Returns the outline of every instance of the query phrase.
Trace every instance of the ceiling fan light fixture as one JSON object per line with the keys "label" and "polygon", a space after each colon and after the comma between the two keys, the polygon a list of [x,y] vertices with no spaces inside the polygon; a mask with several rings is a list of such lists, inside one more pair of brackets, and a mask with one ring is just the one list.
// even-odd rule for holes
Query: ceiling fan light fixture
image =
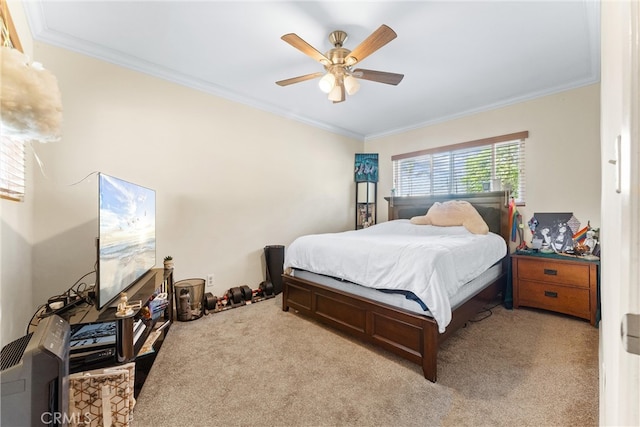
{"label": "ceiling fan light fixture", "polygon": [[359,79],[393,85],[399,84],[405,75],[380,71],[361,69],[352,70],[352,67],[397,37],[396,33],[386,25],[382,25],[352,50],[342,47],[347,38],[347,33],[341,30],[333,31],[329,36],[329,40],[334,47],[324,54],[312,46],[294,33],[284,34],[281,39],[311,58],[319,62],[324,66],[324,70],[275,82],[280,86],[286,86],[320,77],[319,86],[322,92],[328,94],[328,98],[335,103],[340,103],[346,100],[347,95],[351,96],[358,92],[360,87]]}
{"label": "ceiling fan light fixture", "polygon": [[325,93],[330,93],[335,86],[336,80],[335,76],[331,73],[329,72],[326,74],[320,79],[319,84],[320,89]]}
{"label": "ceiling fan light fixture", "polygon": [[331,91],[329,92],[328,99],[331,101],[338,102],[342,100],[342,90],[340,85],[335,85]]}
{"label": "ceiling fan light fixture", "polygon": [[344,80],[344,84],[346,91],[348,95],[354,95],[359,90],[360,86],[360,84],[356,78],[351,75],[347,75]]}

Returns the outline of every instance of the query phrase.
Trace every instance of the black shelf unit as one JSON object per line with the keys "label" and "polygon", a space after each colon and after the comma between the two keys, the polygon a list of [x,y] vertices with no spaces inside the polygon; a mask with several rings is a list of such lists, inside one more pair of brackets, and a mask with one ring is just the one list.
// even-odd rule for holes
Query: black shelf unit
{"label": "black shelf unit", "polygon": [[[149,271],[127,291],[128,299],[130,303],[142,301],[142,308],[127,317],[120,317],[116,316],[117,307],[109,307],[99,311],[94,306],[80,307],[69,314],[68,320],[71,326],[82,324],[91,324],[107,322],[115,322],[116,327],[115,354],[107,358],[93,359],[89,357],[85,358],[79,357],[71,360],[69,370],[73,373],[115,366],[131,362],[136,362],[134,396],[137,397],[170,328],[174,318],[174,281],[172,269],[162,269],[158,268]],[[168,303],[164,309],[154,316],[147,318],[144,313],[148,307],[152,296],[161,293],[167,293]],[[139,354],[146,340],[153,333],[157,333],[158,337],[153,344],[153,351],[143,354]],[[140,321],[144,327],[143,332],[136,338],[136,324],[140,325]]]}

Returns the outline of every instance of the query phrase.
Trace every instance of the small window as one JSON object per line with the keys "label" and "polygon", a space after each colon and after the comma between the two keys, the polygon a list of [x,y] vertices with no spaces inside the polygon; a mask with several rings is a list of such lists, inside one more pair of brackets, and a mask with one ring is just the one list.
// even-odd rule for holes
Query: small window
{"label": "small window", "polygon": [[[25,181],[25,147],[23,142],[19,142],[3,134],[0,139],[0,198],[8,199],[18,201],[24,201]],[[2,46],[17,49],[22,53],[22,47],[12,20],[5,0],[0,0],[0,42]]]}
{"label": "small window", "polygon": [[3,135],[0,142],[0,197],[11,200],[20,201],[24,201],[25,183],[25,144]]}
{"label": "small window", "polygon": [[498,182],[501,188],[510,190],[517,203],[525,204],[525,140],[528,136],[528,131],[469,142],[392,156],[395,196],[408,196],[477,193],[492,190]]}

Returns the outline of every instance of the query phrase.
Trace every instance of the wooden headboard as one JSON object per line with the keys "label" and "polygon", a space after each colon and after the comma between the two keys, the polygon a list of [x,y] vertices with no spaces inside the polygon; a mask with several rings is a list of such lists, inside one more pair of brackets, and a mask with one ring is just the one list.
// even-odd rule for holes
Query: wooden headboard
{"label": "wooden headboard", "polygon": [[503,191],[496,192],[491,192],[467,194],[455,194],[431,196],[411,196],[393,197],[393,201],[389,196],[384,198],[389,203],[388,212],[388,219],[409,219],[414,216],[425,215],[430,207],[437,202],[444,202],[450,200],[464,200],[470,202],[476,209],[483,218],[489,227],[490,231],[500,235],[504,238],[508,244],[511,231],[509,227],[508,202],[508,193]]}

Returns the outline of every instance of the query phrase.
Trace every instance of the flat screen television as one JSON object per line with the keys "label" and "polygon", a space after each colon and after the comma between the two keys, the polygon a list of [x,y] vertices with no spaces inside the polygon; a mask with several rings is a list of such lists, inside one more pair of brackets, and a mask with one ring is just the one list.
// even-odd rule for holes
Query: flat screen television
{"label": "flat screen television", "polygon": [[132,286],[156,264],[156,236],[155,229],[156,195],[154,190],[99,172],[99,213],[98,217],[99,229],[97,242],[98,254],[96,281],[96,305],[99,310],[112,303],[119,297],[120,293]]}

